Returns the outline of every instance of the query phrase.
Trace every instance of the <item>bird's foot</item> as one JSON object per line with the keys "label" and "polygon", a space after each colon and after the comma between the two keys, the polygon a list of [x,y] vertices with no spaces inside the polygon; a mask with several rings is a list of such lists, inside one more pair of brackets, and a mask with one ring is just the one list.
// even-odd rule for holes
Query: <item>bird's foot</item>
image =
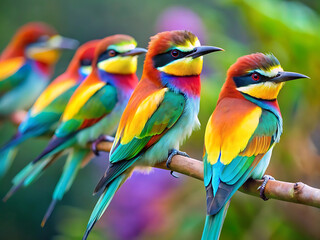
{"label": "bird's foot", "polygon": [[188,157],[190,156],[186,153],[175,149],[173,149],[169,151],[168,156],[166,163],[167,168],[170,168],[170,165],[172,161],[172,159],[175,155],[179,155],[187,157]]}
{"label": "bird's foot", "polygon": [[97,149],[97,145],[102,142],[113,142],[114,140],[115,139],[111,136],[106,135],[103,135],[99,136],[93,143],[92,141],[91,148],[92,152],[97,156],[99,156],[99,150]]}
{"label": "bird's foot", "polygon": [[275,180],[272,176],[268,175],[265,175],[261,178],[264,180],[260,187],[258,189],[260,192],[260,198],[264,200],[265,201],[269,200],[268,199],[265,195],[265,189],[266,185],[269,180]]}
{"label": "bird's foot", "polygon": [[[170,168],[170,165],[172,161],[172,159],[175,155],[179,155],[187,157],[188,157],[190,156],[186,153],[175,149],[173,149],[169,151],[168,156],[166,163],[166,167],[169,168]],[[178,178],[178,176],[174,175],[174,173],[172,170],[170,173],[173,177]]]}

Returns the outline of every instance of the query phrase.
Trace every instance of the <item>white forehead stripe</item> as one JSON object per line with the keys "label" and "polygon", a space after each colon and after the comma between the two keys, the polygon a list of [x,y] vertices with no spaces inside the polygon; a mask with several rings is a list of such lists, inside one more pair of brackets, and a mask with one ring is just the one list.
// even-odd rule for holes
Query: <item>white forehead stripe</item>
{"label": "white forehead stripe", "polygon": [[281,66],[275,66],[277,67],[273,67],[269,69],[267,70],[269,71],[265,71],[261,69],[259,69],[253,70],[256,72],[264,76],[269,77],[275,77],[279,72],[283,72],[283,70]]}
{"label": "white forehead stripe", "polygon": [[135,44],[125,44],[121,45],[111,45],[106,49],[112,49],[116,51],[121,53],[129,51],[135,48],[136,47]]}

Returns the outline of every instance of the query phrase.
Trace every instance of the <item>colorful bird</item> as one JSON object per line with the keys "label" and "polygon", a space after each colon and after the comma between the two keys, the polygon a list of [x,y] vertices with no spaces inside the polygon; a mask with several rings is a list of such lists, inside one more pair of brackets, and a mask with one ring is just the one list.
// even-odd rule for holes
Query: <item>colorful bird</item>
{"label": "colorful bird", "polygon": [[49,134],[55,130],[54,128],[59,120],[69,100],[73,93],[79,85],[91,71],[91,66],[94,55],[94,51],[99,41],[100,40],[93,40],[84,44],[77,50],[66,71],[54,80],[42,93],[31,108],[23,122],[20,125],[17,132],[13,138],[0,149],[0,176],[3,176],[11,164],[16,152],[16,146],[28,139],[39,136]]}
{"label": "colorful bird", "polygon": [[14,36],[9,44],[5,49],[0,56],[0,117],[5,117],[17,111],[29,108],[47,85],[52,75],[54,66],[60,55],[61,49],[74,49],[78,44],[76,40],[62,37],[51,27],[43,23],[33,22],[21,27]]}
{"label": "colorful bird", "polygon": [[206,188],[207,202],[207,215],[202,240],[213,240],[219,238],[225,216],[232,196],[248,178],[259,179],[263,178],[264,182],[260,190],[260,195],[265,201],[264,188],[270,176],[263,176],[268,166],[274,145],[279,142],[282,131],[282,119],[277,100],[278,94],[286,81],[308,77],[301,74],[290,72],[284,72],[275,56],[268,54],[257,53],[241,57],[228,70],[226,82],[222,88],[216,107],[207,124],[205,135],[204,170],[204,183]]}
{"label": "colorful bird", "polygon": [[191,134],[192,130],[199,127],[198,117],[200,94],[200,75],[203,64],[203,55],[213,52],[223,50],[220,48],[200,45],[198,38],[189,31],[171,31],[160,33],[151,38],[147,55],[145,60],[142,78],[131,97],[127,106],[121,118],[112,149],[110,153],[110,166],[96,187],[95,192],[103,192],[98,201],[90,217],[83,239],[86,239],[91,230],[108,206],[118,188],[130,175],[134,167],[139,166],[143,168],[150,166],[168,159],[167,164],[169,165],[172,157],[177,154],[186,154],[177,150],[182,141]]}
{"label": "colorful bird", "polygon": [[137,56],[148,51],[142,48],[136,48],[137,43],[133,38],[127,35],[115,35],[102,39],[99,43],[96,49],[94,59],[92,65],[92,71],[76,90],[70,99],[61,118],[61,121],[49,143],[42,153],[33,161],[22,170],[13,180],[13,186],[7,195],[4,200],[13,194],[16,190],[22,186],[27,186],[37,178],[45,169],[55,161],[58,156],[68,151],[70,153],[65,165],[63,172],[53,194],[53,199],[42,222],[42,227],[50,215],[57,201],[62,199],[65,192],[70,188],[79,168],[86,163],[85,158],[91,151],[86,147],[87,143],[96,139],[102,134],[111,135],[115,133],[121,115],[132,93],[138,82],[138,79],[135,73],[137,68]]}

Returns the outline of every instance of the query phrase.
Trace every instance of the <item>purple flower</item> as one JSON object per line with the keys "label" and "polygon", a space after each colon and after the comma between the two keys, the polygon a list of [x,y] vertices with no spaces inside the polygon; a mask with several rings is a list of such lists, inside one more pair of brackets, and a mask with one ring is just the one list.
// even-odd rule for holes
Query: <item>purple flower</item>
{"label": "purple flower", "polygon": [[201,42],[206,42],[206,33],[205,28],[201,19],[197,14],[190,9],[185,7],[179,6],[175,6],[167,9],[160,15],[157,21],[156,28],[157,32],[175,30],[189,30],[197,36]]}
{"label": "purple flower", "polygon": [[149,232],[155,232],[163,226],[169,213],[168,204],[166,204],[174,190],[183,180],[173,178],[167,170],[155,169],[148,175],[142,174],[138,172],[134,173],[131,178],[126,181],[116,194],[100,223],[106,231],[116,239],[136,239]]}

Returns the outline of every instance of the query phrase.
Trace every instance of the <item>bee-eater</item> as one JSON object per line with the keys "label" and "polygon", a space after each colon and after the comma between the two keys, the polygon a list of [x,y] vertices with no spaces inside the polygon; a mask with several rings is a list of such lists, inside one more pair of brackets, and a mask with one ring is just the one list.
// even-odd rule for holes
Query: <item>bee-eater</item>
{"label": "bee-eater", "polygon": [[17,132],[13,138],[0,149],[0,176],[4,175],[11,164],[15,154],[17,145],[30,138],[48,134],[55,130],[56,125],[60,118],[70,98],[75,90],[84,79],[91,71],[91,65],[94,55],[95,48],[99,41],[100,40],[93,40],[84,44],[78,49],[65,72],[59,76],[43,91],[29,111],[26,117],[19,127]]}
{"label": "bee-eater", "polygon": [[101,40],[96,48],[92,65],[92,71],[84,81],[78,87],[70,99],[61,118],[61,121],[49,143],[42,153],[33,161],[22,170],[13,180],[13,187],[5,198],[6,199],[21,186],[27,186],[37,178],[48,166],[52,164],[60,153],[68,151],[70,153],[65,165],[62,175],[54,191],[52,201],[42,222],[42,227],[50,215],[57,201],[62,199],[65,192],[70,188],[75,177],[82,163],[86,164],[85,157],[91,152],[86,146],[88,142],[96,140],[101,134],[111,135],[115,133],[119,121],[122,113],[132,93],[138,82],[138,79],[135,73],[137,68],[137,56],[148,51],[142,48],[136,48],[137,43],[133,38],[127,35],[114,35]]}
{"label": "bee-eater", "polygon": [[264,199],[264,187],[269,178],[263,176],[268,166],[274,145],[279,141],[282,130],[282,119],[277,100],[278,94],[286,81],[308,77],[301,74],[283,71],[278,60],[274,56],[269,54],[257,53],[241,57],[228,69],[226,81],[223,86],[215,109],[208,122],[205,133],[204,170],[204,181],[207,198],[207,215],[202,240],[213,240],[219,238],[225,216],[232,196],[248,178],[259,179],[264,178],[264,182],[260,191],[260,196]]}
{"label": "bee-eater", "polygon": [[0,117],[4,117],[9,115],[16,111],[29,108],[47,85],[51,77],[55,64],[59,58],[61,49],[74,49],[77,45],[77,41],[72,39],[62,37],[51,27],[43,23],[33,22],[25,25],[20,28],[0,56]]}
{"label": "bee-eater", "polygon": [[172,156],[183,153],[177,150],[182,141],[191,134],[193,129],[199,127],[198,117],[200,94],[200,75],[203,64],[203,55],[223,49],[210,46],[201,46],[197,37],[189,31],[172,31],[160,33],[151,38],[145,61],[141,80],[131,97],[127,106],[121,118],[110,155],[110,166],[96,187],[95,192],[103,192],[98,201],[92,213],[83,239],[86,239],[97,220],[102,216],[117,190],[128,177],[136,166],[147,167],[168,159],[167,164],[170,164]]}

